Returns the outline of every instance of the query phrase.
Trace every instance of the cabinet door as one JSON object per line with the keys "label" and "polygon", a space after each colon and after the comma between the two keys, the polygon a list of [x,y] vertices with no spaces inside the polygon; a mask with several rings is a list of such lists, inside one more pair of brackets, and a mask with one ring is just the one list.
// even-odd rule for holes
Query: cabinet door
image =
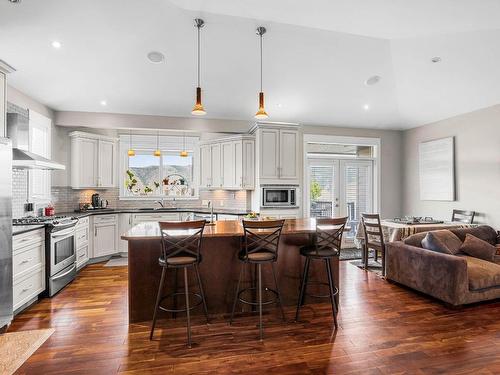
{"label": "cabinet door", "polygon": [[0,72],[0,137],[6,137],[7,135],[6,124],[6,77],[4,73]]}
{"label": "cabinet door", "polygon": [[279,176],[279,144],[280,138],[279,134],[279,130],[275,129],[262,129],[260,139],[261,144],[260,147],[260,177],[264,179],[277,179]]}
{"label": "cabinet door", "polygon": [[200,182],[200,187],[206,187],[204,188],[210,187],[210,182],[212,174],[211,159],[211,147],[208,145],[200,147],[200,153],[201,165],[200,167],[201,171]]}
{"label": "cabinet door", "polygon": [[118,252],[117,247],[117,227],[116,223],[111,223],[107,224],[99,224],[94,226],[94,257],[99,257],[113,254]]}
{"label": "cabinet door", "polygon": [[299,179],[299,152],[298,154],[299,146],[299,135],[297,131],[293,130],[280,130],[280,155],[279,178],[282,179]]}
{"label": "cabinet door", "polygon": [[221,181],[222,187],[227,188],[233,188],[237,186],[236,181],[236,168],[237,162],[235,159],[235,142],[225,142],[220,145],[221,149],[221,162],[222,166],[221,169]]}
{"label": "cabinet door", "polygon": [[220,144],[214,144],[210,146],[211,150],[211,178],[210,187],[217,188],[222,187],[222,183],[221,162],[221,148]]}
{"label": "cabinet door", "polygon": [[243,149],[242,154],[242,187],[245,189],[253,189],[255,184],[255,142],[252,140],[244,140],[242,144]]}
{"label": "cabinet door", "polygon": [[[46,158],[50,158],[51,154],[51,120],[48,118],[33,111],[29,111],[29,151]],[[46,201],[51,199],[51,176],[50,171],[44,170],[31,170],[29,173],[29,194],[31,198],[36,201]]]}
{"label": "cabinet door", "polygon": [[78,144],[78,151],[76,155],[78,169],[79,171],[78,176],[77,187],[97,187],[97,178],[98,174],[97,171],[98,167],[97,163],[98,145],[98,141],[94,139],[81,138],[76,141]]}
{"label": "cabinet door", "polygon": [[115,187],[115,162],[116,158],[115,151],[115,143],[110,141],[99,140],[98,167],[98,174],[97,185],[100,187]]}
{"label": "cabinet door", "polygon": [[235,174],[234,183],[234,187],[239,189],[244,187],[243,176],[243,169],[244,171],[243,162],[243,141],[237,141],[233,142],[234,150],[234,170]]}
{"label": "cabinet door", "polygon": [[[132,214],[126,213],[127,214],[123,213],[119,215],[119,237],[120,237],[130,229],[132,228],[133,224],[132,220],[133,216]],[[119,238],[119,251],[122,253],[127,253],[128,251],[128,241]]]}

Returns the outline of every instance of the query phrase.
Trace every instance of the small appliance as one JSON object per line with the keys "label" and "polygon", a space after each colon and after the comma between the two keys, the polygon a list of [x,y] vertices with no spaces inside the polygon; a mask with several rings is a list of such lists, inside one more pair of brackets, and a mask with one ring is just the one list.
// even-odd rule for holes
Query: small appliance
{"label": "small appliance", "polygon": [[93,208],[100,208],[101,204],[101,199],[99,194],[97,193],[96,193],[92,195],[91,200],[91,201]]}
{"label": "small appliance", "polygon": [[296,185],[261,185],[262,193],[262,208],[298,208],[296,199],[298,186]]}

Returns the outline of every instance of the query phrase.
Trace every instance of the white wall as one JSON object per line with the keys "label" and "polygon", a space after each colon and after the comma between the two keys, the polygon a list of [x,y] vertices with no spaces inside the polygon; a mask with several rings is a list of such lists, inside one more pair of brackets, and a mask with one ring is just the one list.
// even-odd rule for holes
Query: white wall
{"label": "white wall", "polygon": [[[403,135],[404,164],[403,169],[404,192],[403,199],[403,213],[408,215],[421,216],[431,216],[442,219],[450,220],[453,209],[460,209],[473,210],[480,213],[476,221],[487,223],[500,229],[500,201],[498,192],[500,187],[500,104],[480,110],[405,131]],[[455,136],[456,202],[421,201],[419,197],[418,146],[420,142],[441,138],[450,136]]]}

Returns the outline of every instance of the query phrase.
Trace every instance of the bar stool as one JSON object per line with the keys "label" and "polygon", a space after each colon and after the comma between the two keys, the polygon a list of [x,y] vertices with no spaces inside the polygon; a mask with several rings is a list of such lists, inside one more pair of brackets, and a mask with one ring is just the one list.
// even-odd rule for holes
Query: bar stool
{"label": "bar stool", "polygon": [[[243,220],[244,238],[241,250],[238,255],[239,260],[243,263],[240,270],[230,321],[230,324],[232,324],[236,306],[238,301],[247,305],[258,306],[259,310],[259,328],[260,340],[263,340],[262,307],[269,304],[278,303],[281,310],[283,321],[285,321],[285,317],[275,271],[274,264],[277,260],[279,243],[283,225],[285,220],[253,221]],[[276,291],[265,286],[264,290],[273,293],[276,298],[262,302],[262,264],[271,264],[271,268],[274,280]],[[257,270],[257,287],[254,286],[240,290],[240,286],[245,264],[254,264]],[[249,290],[257,290],[257,301],[249,301],[242,298],[241,294]]]}
{"label": "bar stool", "polygon": [[330,298],[335,328],[338,328],[337,318],[338,306],[334,297],[340,293],[338,287],[334,285],[334,281],[332,269],[330,261],[333,257],[338,257],[340,252],[343,232],[347,221],[347,217],[342,218],[320,218],[316,219],[316,229],[313,245],[305,246],[300,249],[300,254],[306,258],[301,282],[300,291],[296,312],[295,320],[299,321],[300,308],[305,302],[306,293],[308,284],[313,284],[308,280],[311,260],[324,260],[328,281],[328,283],[320,282],[313,283],[319,285],[329,285],[329,295],[309,295],[318,298]]}
{"label": "bar stool", "polygon": [[[158,310],[173,313],[186,312],[187,318],[187,329],[188,347],[191,348],[191,332],[190,311],[203,303],[204,312],[208,323],[209,322],[208,313],[204,292],[198,268],[198,265],[202,260],[200,252],[205,220],[199,221],[175,222],[159,222],[162,239],[161,255],[159,259],[159,264],[162,268],[162,273],[158,289],[152,324],[150,335],[150,340],[152,340],[156,323]],[[176,288],[174,292],[168,295],[162,296],[166,273],[167,269],[172,269],[176,271],[175,275],[177,278],[177,270],[183,269],[184,273],[184,292],[177,292]],[[185,308],[177,309],[175,304],[172,310],[161,305],[165,299],[174,298],[183,293],[185,297]],[[188,268],[194,268],[199,288],[199,293],[189,292],[188,281]],[[192,306],[190,304],[190,295],[197,298],[198,302]]]}

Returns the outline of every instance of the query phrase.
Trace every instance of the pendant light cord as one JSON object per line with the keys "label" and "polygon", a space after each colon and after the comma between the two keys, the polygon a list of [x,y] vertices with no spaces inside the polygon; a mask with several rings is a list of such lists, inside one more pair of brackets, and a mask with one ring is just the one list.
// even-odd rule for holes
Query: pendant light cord
{"label": "pendant light cord", "polygon": [[263,82],[263,51],[262,42],[263,44],[262,38],[262,34],[260,34],[260,92],[262,92]]}
{"label": "pendant light cord", "polygon": [[198,83],[197,87],[200,87],[200,26],[197,26],[197,31],[198,43],[197,52],[198,56],[197,60],[198,64],[198,68],[197,75]]}

